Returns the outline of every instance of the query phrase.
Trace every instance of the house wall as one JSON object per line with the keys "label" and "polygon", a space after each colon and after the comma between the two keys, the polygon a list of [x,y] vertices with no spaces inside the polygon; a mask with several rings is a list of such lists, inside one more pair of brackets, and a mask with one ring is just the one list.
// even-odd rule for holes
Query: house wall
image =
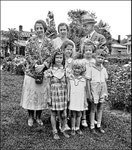
{"label": "house wall", "polygon": [[113,56],[113,54],[115,55],[118,54],[116,55],[121,54],[127,54],[127,49],[125,48],[126,49],[112,47],[112,51],[111,53]]}

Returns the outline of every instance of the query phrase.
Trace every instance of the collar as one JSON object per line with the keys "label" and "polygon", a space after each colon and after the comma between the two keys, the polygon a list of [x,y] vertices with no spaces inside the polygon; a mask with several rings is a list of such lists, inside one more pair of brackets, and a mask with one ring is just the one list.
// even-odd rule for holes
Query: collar
{"label": "collar", "polygon": [[54,66],[53,69],[53,70],[64,69],[63,66],[58,67]]}
{"label": "collar", "polygon": [[92,66],[99,71],[100,71],[104,68],[102,64],[101,63],[101,68],[100,69],[95,66],[97,65],[93,64]]}
{"label": "collar", "polygon": [[95,31],[94,29],[90,34],[89,34],[85,37],[88,38],[88,35],[90,36],[90,39],[92,37]]}

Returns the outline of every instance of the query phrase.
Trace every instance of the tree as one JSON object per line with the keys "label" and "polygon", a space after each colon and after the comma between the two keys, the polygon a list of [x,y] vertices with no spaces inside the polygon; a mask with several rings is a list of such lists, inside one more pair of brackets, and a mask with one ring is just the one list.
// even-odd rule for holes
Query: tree
{"label": "tree", "polygon": [[15,30],[17,29],[14,28],[7,28],[10,30],[8,31],[6,36],[9,38],[8,42],[8,46],[10,50],[11,54],[14,50],[14,43],[17,39],[18,41],[19,36],[19,32]]}
{"label": "tree", "polygon": [[111,49],[112,37],[109,30],[110,30],[110,26],[107,24],[109,23],[103,22],[101,19],[97,25],[95,25],[95,28],[96,32],[100,33],[100,34],[104,35],[104,36],[106,39],[106,45],[109,50],[110,55],[111,53]]}
{"label": "tree", "polygon": [[[69,38],[74,41],[75,45],[76,45],[77,51],[79,51],[80,45],[80,39],[86,35],[84,30],[82,26],[82,19],[81,19],[84,14],[88,13],[94,17],[92,18],[97,18],[95,13],[93,12],[88,11],[84,10],[76,9],[78,10],[71,10],[68,12],[69,20],[72,22],[69,25]],[[107,23],[104,23],[101,19],[100,22],[96,25],[95,26],[95,30],[99,33],[105,36],[107,43],[106,41],[106,46],[107,46],[110,52],[111,52],[111,39],[112,41],[111,35],[109,31],[110,27]]]}
{"label": "tree", "polygon": [[87,11],[78,9],[76,10],[72,10],[68,12],[69,20],[70,21],[72,22],[69,24],[69,36],[68,34],[69,39],[73,40],[74,44],[75,42],[76,47],[76,51],[79,51],[80,45],[80,40],[84,35],[85,37],[85,33],[82,26],[82,19],[81,21],[82,15],[83,15],[87,13]]}
{"label": "tree", "polygon": [[54,15],[53,12],[49,11],[47,15],[46,21],[47,23],[47,29],[46,34],[49,38],[53,39],[57,37],[57,33],[54,19]]}

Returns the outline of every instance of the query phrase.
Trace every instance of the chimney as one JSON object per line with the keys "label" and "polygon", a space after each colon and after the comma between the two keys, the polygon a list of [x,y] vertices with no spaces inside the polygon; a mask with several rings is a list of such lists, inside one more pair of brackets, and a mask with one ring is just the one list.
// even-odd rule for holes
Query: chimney
{"label": "chimney", "polygon": [[19,25],[19,31],[23,31],[23,26],[21,25]]}
{"label": "chimney", "polygon": [[118,35],[118,43],[122,42],[121,41],[120,35]]}
{"label": "chimney", "polygon": [[33,29],[31,29],[30,32],[33,32]]}

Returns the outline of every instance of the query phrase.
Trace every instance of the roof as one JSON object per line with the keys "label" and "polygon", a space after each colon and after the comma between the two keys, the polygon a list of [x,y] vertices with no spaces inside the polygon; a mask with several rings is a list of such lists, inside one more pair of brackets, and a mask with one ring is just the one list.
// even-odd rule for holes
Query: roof
{"label": "roof", "polygon": [[111,47],[123,49],[127,49],[125,48],[127,47],[119,44],[114,43],[116,44],[112,44]]}
{"label": "roof", "polygon": [[23,37],[30,37],[35,34],[34,33],[34,32],[22,31],[21,33],[20,31],[20,36]]}
{"label": "roof", "polygon": [[130,42],[123,44],[124,46],[129,45],[131,45],[131,42]]}

